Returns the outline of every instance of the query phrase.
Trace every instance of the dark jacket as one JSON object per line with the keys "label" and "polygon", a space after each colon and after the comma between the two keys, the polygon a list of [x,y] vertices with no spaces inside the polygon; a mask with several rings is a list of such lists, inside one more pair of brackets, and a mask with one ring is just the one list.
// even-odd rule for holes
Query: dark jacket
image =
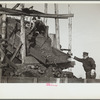
{"label": "dark jacket", "polygon": [[94,62],[93,58],[87,57],[89,58],[83,59],[76,57],[74,57],[74,59],[78,61],[83,63],[84,70],[87,72],[92,70],[93,69],[97,68],[96,67],[95,60]]}

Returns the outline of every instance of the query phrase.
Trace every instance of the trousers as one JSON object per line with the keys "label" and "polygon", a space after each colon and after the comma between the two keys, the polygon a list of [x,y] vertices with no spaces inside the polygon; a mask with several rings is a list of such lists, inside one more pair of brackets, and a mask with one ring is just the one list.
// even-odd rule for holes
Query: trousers
{"label": "trousers", "polygon": [[96,73],[93,74],[95,75],[91,75],[91,71],[87,71],[89,72],[86,72],[86,79],[95,79],[96,77]]}

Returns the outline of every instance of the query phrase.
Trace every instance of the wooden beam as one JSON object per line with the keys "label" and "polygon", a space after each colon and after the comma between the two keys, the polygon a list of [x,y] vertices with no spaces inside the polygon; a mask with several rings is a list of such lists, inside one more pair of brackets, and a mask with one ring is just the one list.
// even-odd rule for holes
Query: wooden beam
{"label": "wooden beam", "polygon": [[[20,10],[15,10],[8,8],[0,8],[0,14],[5,14],[6,12],[7,15],[16,16],[22,16],[20,15],[28,16],[32,16],[37,17],[38,16],[48,18],[55,18],[66,19],[70,17],[73,17],[75,15],[73,14],[48,14],[44,13],[34,10],[33,9],[31,13],[26,13]],[[35,13],[36,12],[38,13]]]}
{"label": "wooden beam", "polygon": [[17,3],[12,9],[16,9],[20,4],[21,3]]}
{"label": "wooden beam", "polygon": [[[59,19],[55,18],[55,27],[56,39],[56,43],[57,49],[61,50],[60,49],[60,39],[59,26]],[[55,10],[55,14],[58,14],[58,4],[54,4]]]}
{"label": "wooden beam", "polygon": [[48,37],[48,34],[49,26],[46,26],[45,35],[45,37]]}
{"label": "wooden beam", "polygon": [[[72,53],[71,54],[72,50],[72,18],[68,18],[68,35],[69,33],[68,39],[69,37],[68,43],[69,41],[68,45],[68,49],[69,49],[71,50],[67,52],[71,55]],[[71,8],[69,3],[68,6],[68,14],[71,14]],[[72,68],[70,66],[68,69],[69,72],[72,72]],[[71,60],[72,60],[72,59],[71,58]]]}
{"label": "wooden beam", "polygon": [[[3,14],[1,17],[3,18],[0,18],[1,20],[1,33],[2,39],[6,39],[7,34],[6,33],[6,14]],[[4,59],[4,54],[2,53],[1,46],[3,45],[0,45],[0,48],[1,58],[0,60],[1,64]],[[2,69],[0,69],[0,81],[1,83],[2,75]],[[4,46],[3,48],[3,52],[6,53],[6,50]],[[4,41],[1,43],[5,45],[5,41]],[[6,5],[5,6],[6,8]]]}
{"label": "wooden beam", "polygon": [[22,43],[20,43],[14,53],[12,57],[11,56],[11,61],[13,61],[13,60],[16,56],[16,55],[20,49],[22,45]]}
{"label": "wooden beam", "polygon": [[[24,21],[25,17],[24,15],[21,15],[21,30],[20,37],[22,44],[21,52],[22,60],[22,64],[25,63],[26,51],[26,42],[25,29],[25,25]],[[20,5],[21,7],[22,10],[24,7],[24,5],[23,4]]]}
{"label": "wooden beam", "polygon": [[[68,45],[68,49],[72,50],[72,18],[68,18],[68,36],[69,34],[68,39],[69,39],[68,42],[69,42]],[[68,14],[71,14],[71,8],[69,3],[68,6]],[[70,50],[70,52],[71,52],[71,51]]]}
{"label": "wooden beam", "polygon": [[[1,84],[2,74],[2,69],[0,68],[0,82]],[[2,16],[0,16],[0,26],[1,28],[2,20]],[[1,45],[0,48],[0,52],[2,55],[1,49]],[[0,65],[1,67],[1,58],[0,60]],[[1,36],[1,31],[3,30],[0,30],[0,34]]]}
{"label": "wooden beam", "polygon": [[[46,2],[44,5],[44,13],[47,14],[48,10],[48,4]],[[48,19],[44,18],[44,22],[47,27],[47,20]]]}
{"label": "wooden beam", "polygon": [[[0,67],[0,83],[1,83],[2,77],[2,70]],[[1,57],[3,55],[4,56],[1,49],[1,45],[0,48]],[[0,66],[1,68],[2,63],[0,58]]]}
{"label": "wooden beam", "polygon": [[49,34],[49,36],[51,39],[51,46],[55,48],[56,48],[56,34]]}
{"label": "wooden beam", "polygon": [[59,49],[62,51],[70,51],[70,49]]}
{"label": "wooden beam", "polygon": [[[2,39],[6,39],[6,14],[3,14],[2,17],[2,33],[1,36],[2,34]],[[5,41],[2,42],[5,43]]]}
{"label": "wooden beam", "polygon": [[[8,52],[12,54],[13,54],[12,50],[8,49],[7,50]],[[17,59],[21,61],[21,57],[16,57]]]}
{"label": "wooden beam", "polygon": [[2,81],[2,69],[0,67],[0,84]]}
{"label": "wooden beam", "polygon": [[18,67],[13,63],[13,62],[9,60],[7,56],[5,55],[2,45],[0,49],[1,53],[5,56],[5,62],[10,66],[15,69]]}

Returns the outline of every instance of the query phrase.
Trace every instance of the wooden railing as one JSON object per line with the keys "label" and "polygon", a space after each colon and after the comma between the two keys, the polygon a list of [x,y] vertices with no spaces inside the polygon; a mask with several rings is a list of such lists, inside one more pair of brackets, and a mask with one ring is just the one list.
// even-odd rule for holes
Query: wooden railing
{"label": "wooden railing", "polygon": [[41,78],[29,77],[2,77],[2,78],[1,82],[4,83],[100,83],[100,79],[83,79],[69,78],[46,78],[48,77],[44,78],[46,77]]}

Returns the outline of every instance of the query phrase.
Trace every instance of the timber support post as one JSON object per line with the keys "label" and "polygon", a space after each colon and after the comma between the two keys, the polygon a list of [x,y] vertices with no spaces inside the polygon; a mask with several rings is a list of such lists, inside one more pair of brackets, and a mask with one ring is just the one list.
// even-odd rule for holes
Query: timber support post
{"label": "timber support post", "polygon": [[[68,49],[72,50],[72,18],[70,16],[68,19],[68,30],[69,38],[68,43],[69,41]],[[71,8],[69,3],[68,6],[68,14],[71,14]],[[70,50],[70,52],[71,52],[71,51]]]}
{"label": "timber support post", "polygon": [[[25,17],[24,15],[21,15],[21,30],[20,37],[22,44],[21,52],[22,64],[25,63],[26,51],[26,42],[25,29],[25,25],[24,21]],[[22,10],[24,8],[24,4],[23,4],[20,5]]]}
{"label": "timber support post", "polygon": [[[68,39],[69,44],[68,42],[68,49],[71,50],[67,52],[70,54],[72,54],[72,18],[70,16],[68,19],[68,37],[69,41]],[[68,6],[68,14],[71,14],[71,7],[69,3]],[[72,72],[72,68],[71,67],[67,69],[70,70],[68,71]]]}
{"label": "timber support post", "polygon": [[[2,39],[6,39],[7,38],[6,27],[6,14],[2,14],[0,17],[0,21],[1,29],[1,33],[0,34]],[[4,52],[5,53],[6,53],[5,44],[7,42],[3,41],[2,44],[3,44],[3,48],[2,48]],[[4,54],[3,56],[2,52],[0,52],[1,53],[0,66],[2,63],[3,58],[4,60]],[[0,82],[1,84],[2,74],[2,69],[0,67]],[[1,46],[0,44],[0,48],[1,50]],[[5,6],[6,8],[6,5]]]}
{"label": "timber support post", "polygon": [[[2,70],[0,67],[0,83],[1,83],[2,75]],[[0,15],[0,27],[2,27],[2,15]],[[2,30],[0,30],[0,35],[3,35],[1,34]],[[0,66],[1,68],[1,58],[0,60]],[[1,49],[1,44],[0,47]],[[0,53],[1,53],[1,52],[0,51]]]}
{"label": "timber support post", "polygon": [[[55,18],[55,27],[56,39],[56,43],[57,49],[61,50],[60,49],[60,39],[59,26],[59,19],[57,18]],[[58,4],[54,4],[55,10],[55,14],[58,14]]]}
{"label": "timber support post", "polygon": [[[48,4],[46,2],[44,5],[44,13],[47,14],[48,10]],[[47,18],[44,18],[44,22],[47,27]]]}

